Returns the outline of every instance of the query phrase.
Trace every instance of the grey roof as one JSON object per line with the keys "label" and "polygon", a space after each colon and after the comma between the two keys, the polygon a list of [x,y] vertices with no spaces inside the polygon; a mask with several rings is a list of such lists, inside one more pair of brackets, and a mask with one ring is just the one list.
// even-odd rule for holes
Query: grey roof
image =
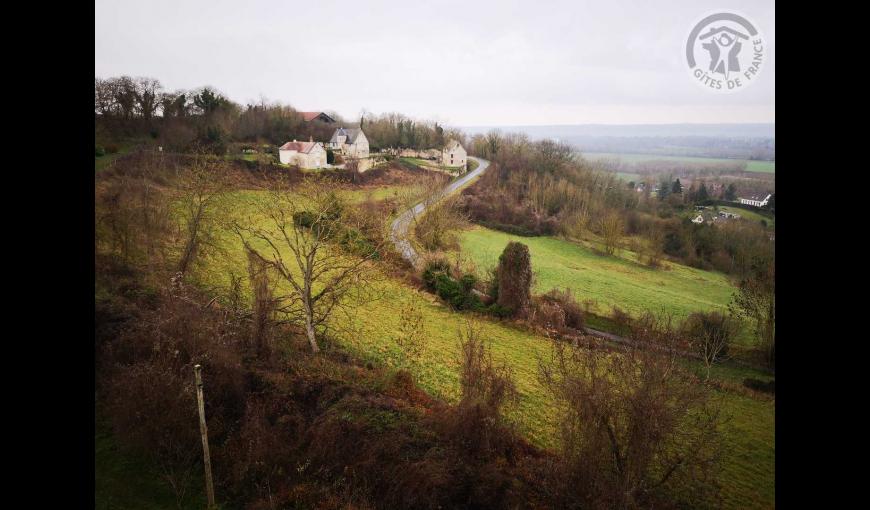
{"label": "grey roof", "polygon": [[345,128],[337,128],[333,134],[330,140],[331,143],[335,143],[338,142],[338,136],[342,135],[347,137],[345,143],[351,144],[355,143],[361,132],[363,131],[359,128]]}
{"label": "grey roof", "polygon": [[456,147],[461,147],[460,143],[456,140],[455,139],[451,139],[445,146],[445,150],[449,151]]}

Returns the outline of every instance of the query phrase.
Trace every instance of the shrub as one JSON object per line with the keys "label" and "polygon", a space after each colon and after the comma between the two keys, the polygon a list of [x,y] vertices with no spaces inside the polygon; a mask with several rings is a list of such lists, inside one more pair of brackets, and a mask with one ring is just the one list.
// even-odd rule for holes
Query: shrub
{"label": "shrub", "polygon": [[711,366],[727,356],[729,345],[736,331],[736,325],[728,317],[717,312],[696,312],[689,316],[683,325],[683,333],[687,336],[694,351],[700,356],[706,367],[706,378],[709,379]]}
{"label": "shrub", "polygon": [[98,145],[96,146],[95,147],[95,157],[100,157],[105,156],[106,152],[103,146]]}
{"label": "shrub", "polygon": [[370,257],[375,260],[380,259],[380,254],[376,249],[375,245],[358,230],[350,228],[344,230],[339,240],[339,244],[348,252],[363,257]]}
{"label": "shrub", "polygon": [[697,312],[690,314],[683,326],[684,332],[692,344],[708,344],[714,341],[721,342],[723,347],[718,351],[718,356],[725,356],[728,352],[728,348],[733,337],[736,332],[736,326],[729,317],[717,312]]}
{"label": "shrub", "polygon": [[510,309],[498,304],[499,303],[495,302],[489,305],[486,309],[486,313],[493,315],[499,318],[507,318],[513,316],[513,310]]}
{"label": "shrub", "polygon": [[530,316],[531,321],[549,330],[553,330],[560,332],[565,329],[565,313],[561,306],[557,302],[544,299],[538,299],[534,304],[534,308]]}
{"label": "shrub", "polygon": [[[483,307],[480,299],[472,292],[473,288],[473,282],[476,281],[472,276],[471,280],[464,278],[469,275],[464,276],[458,281],[446,274],[442,273],[435,276],[435,291],[437,295],[449,303],[455,310],[479,310]],[[472,286],[467,286],[468,281],[472,281]]]}
{"label": "shrub", "polygon": [[[604,349],[555,342],[551,358],[540,361],[540,380],[555,398],[561,455],[551,475],[565,500],[557,508],[656,508],[672,504],[677,508],[697,506],[686,501],[673,501],[684,493],[701,500],[715,497],[718,486],[716,482],[717,466],[722,444],[718,429],[719,411],[709,389],[686,371],[679,368],[674,351],[667,354],[631,345],[614,352]],[[637,339],[643,342],[656,341],[671,345],[675,337],[666,322],[647,322]]]}
{"label": "shrub", "polygon": [[460,333],[460,383],[462,396],[455,413],[450,420],[452,426],[450,435],[453,439],[469,457],[475,458],[501,448],[512,441],[512,428],[503,416],[505,408],[516,401],[518,394],[508,365],[498,365],[494,362],[480,331],[468,325],[465,331]]}
{"label": "shrub", "polygon": [[560,307],[564,315],[564,327],[582,331],[585,326],[584,312],[575,299],[569,288],[564,290],[554,289],[543,295],[541,299],[553,303],[557,303]]}
{"label": "shrub", "polygon": [[436,277],[441,274],[449,274],[450,270],[450,263],[443,259],[436,259],[428,261],[422,274],[422,279],[428,290],[432,291],[436,291]]}
{"label": "shrub", "polygon": [[459,280],[462,287],[465,292],[471,292],[477,282],[477,278],[472,274],[465,274]]}

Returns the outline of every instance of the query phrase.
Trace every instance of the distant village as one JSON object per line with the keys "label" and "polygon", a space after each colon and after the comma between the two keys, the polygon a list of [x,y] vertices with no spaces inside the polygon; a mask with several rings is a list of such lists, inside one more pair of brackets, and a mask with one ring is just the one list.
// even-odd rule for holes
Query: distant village
{"label": "distant village", "polygon": [[[328,141],[316,141],[311,138],[307,141],[292,140],[281,145],[278,150],[280,164],[293,165],[303,169],[316,169],[332,167],[327,158],[328,150],[340,155],[346,160],[351,159],[359,161],[363,169],[367,167],[366,161],[371,157],[369,142],[362,128],[348,128],[338,125]],[[467,152],[457,140],[448,140],[443,147],[424,151],[418,151],[407,149],[388,149],[383,153],[395,156],[421,158],[435,161],[442,167],[459,170],[463,172],[467,170]],[[318,121],[328,124],[338,124],[335,120],[324,112],[300,112],[306,122]]]}

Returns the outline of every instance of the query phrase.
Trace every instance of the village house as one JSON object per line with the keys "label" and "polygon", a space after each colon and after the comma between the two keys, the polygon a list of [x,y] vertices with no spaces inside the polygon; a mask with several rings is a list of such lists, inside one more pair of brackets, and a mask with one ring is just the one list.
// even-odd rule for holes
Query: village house
{"label": "village house", "polygon": [[335,119],[323,112],[299,112],[302,116],[304,121],[307,122],[315,121],[315,120],[329,124],[333,124],[336,123]]}
{"label": "village house", "polygon": [[736,213],[734,213],[727,211],[720,211],[719,213],[719,217],[726,219],[739,219],[740,215]]}
{"label": "village house", "polygon": [[328,143],[328,147],[339,152],[347,157],[358,158],[367,158],[369,155],[369,143],[367,138],[360,128],[341,128],[336,129]]}
{"label": "village house", "polygon": [[441,152],[441,165],[448,167],[461,167],[464,171],[467,167],[467,152],[457,140],[450,140]]}
{"label": "village house", "polygon": [[739,203],[759,207],[763,207],[767,205],[772,194],[768,194],[767,196],[762,199],[760,197],[754,196],[750,198],[739,198]]}
{"label": "village house", "polygon": [[327,165],[326,150],[320,142],[315,142],[311,140],[307,142],[301,142],[294,140],[279,147],[279,159],[282,164],[294,165],[304,169],[311,169],[322,168]]}
{"label": "village house", "polygon": [[691,221],[696,224],[700,224],[704,223],[705,220],[703,215],[701,214],[699,214]]}

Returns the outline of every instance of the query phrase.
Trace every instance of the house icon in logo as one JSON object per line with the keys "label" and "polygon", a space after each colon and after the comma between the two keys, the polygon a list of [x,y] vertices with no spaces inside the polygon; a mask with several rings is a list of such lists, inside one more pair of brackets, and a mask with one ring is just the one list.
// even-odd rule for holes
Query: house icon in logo
{"label": "house icon in logo", "polygon": [[699,40],[706,41],[700,46],[709,52],[710,56],[709,72],[723,74],[727,80],[730,73],[741,71],[738,56],[742,48],[741,39],[748,40],[750,36],[725,26],[720,27],[712,28],[707,32],[699,37]]}

